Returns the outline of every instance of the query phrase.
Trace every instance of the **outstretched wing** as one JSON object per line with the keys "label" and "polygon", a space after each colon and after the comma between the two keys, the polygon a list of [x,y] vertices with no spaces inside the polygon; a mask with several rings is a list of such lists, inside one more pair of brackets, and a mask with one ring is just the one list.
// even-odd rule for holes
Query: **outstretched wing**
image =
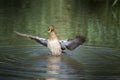
{"label": "outstretched wing", "polygon": [[63,40],[60,41],[61,47],[63,50],[67,48],[67,49],[72,50],[73,50],[78,47],[78,46],[83,44],[85,42],[85,38],[81,36],[77,36],[73,39]]}
{"label": "outstretched wing", "polygon": [[32,39],[41,44],[47,47],[47,41],[48,43],[47,39],[38,37],[39,36],[34,36],[26,34],[25,34],[18,32],[14,31],[17,35],[25,37]]}

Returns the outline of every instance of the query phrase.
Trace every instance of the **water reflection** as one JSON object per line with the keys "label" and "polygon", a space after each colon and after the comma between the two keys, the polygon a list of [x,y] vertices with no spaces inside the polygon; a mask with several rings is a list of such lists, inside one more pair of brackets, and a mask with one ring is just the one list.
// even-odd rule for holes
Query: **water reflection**
{"label": "water reflection", "polygon": [[0,80],[120,80],[120,66],[120,50],[116,50],[107,48],[100,48],[94,47],[84,46],[79,49],[76,49],[72,55],[70,56],[66,55],[60,56],[52,56],[48,55],[46,48],[45,49],[43,48],[30,46],[25,47],[21,46],[21,48],[6,46],[0,46]]}
{"label": "water reflection", "polygon": [[[48,67],[47,74],[54,75],[59,75],[60,74],[60,70],[61,66],[60,67],[61,61],[61,56],[48,56],[48,62],[47,69]],[[59,80],[57,77],[53,76],[48,76],[47,75],[46,80]]]}

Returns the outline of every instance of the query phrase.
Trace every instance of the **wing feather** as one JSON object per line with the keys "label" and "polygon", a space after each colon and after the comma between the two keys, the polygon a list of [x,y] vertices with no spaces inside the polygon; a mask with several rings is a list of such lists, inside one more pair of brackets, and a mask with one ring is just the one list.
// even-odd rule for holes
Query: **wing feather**
{"label": "wing feather", "polygon": [[85,42],[85,38],[81,36],[77,36],[73,39],[64,40],[60,41],[61,45],[61,46],[63,50],[67,48],[67,49],[72,50],[73,50],[78,47],[78,46],[83,44]]}
{"label": "wing feather", "polygon": [[47,41],[48,43],[47,39],[38,37],[39,36],[36,36],[25,34],[15,31],[14,32],[18,35],[24,37],[26,37],[32,39],[41,44],[47,47]]}

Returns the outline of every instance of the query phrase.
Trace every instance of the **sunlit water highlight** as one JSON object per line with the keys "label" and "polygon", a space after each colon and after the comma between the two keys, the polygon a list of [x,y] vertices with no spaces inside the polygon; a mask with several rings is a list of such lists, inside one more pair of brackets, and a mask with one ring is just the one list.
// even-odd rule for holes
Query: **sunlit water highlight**
{"label": "sunlit water highlight", "polygon": [[73,51],[66,51],[66,54],[64,54],[61,56],[53,56],[49,55],[49,50],[46,48],[39,46],[33,45],[29,45],[31,46],[0,46],[0,80],[120,80],[120,50],[108,48],[98,47],[85,46],[81,46],[75,50]]}

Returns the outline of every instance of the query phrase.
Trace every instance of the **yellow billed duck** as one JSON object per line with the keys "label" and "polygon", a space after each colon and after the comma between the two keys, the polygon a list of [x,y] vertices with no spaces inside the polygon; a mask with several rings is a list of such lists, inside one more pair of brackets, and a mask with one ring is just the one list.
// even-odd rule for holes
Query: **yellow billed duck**
{"label": "yellow billed duck", "polygon": [[68,49],[69,50],[73,50],[80,45],[81,45],[85,42],[85,38],[80,36],[76,36],[74,39],[62,40],[58,40],[57,36],[55,32],[54,26],[52,24],[50,27],[49,25],[48,33],[49,31],[50,35],[49,39],[42,38],[37,36],[34,36],[26,34],[20,33],[15,31],[16,34],[20,36],[27,37],[36,41],[44,46],[48,47],[50,50],[52,55],[61,55],[63,50]]}

